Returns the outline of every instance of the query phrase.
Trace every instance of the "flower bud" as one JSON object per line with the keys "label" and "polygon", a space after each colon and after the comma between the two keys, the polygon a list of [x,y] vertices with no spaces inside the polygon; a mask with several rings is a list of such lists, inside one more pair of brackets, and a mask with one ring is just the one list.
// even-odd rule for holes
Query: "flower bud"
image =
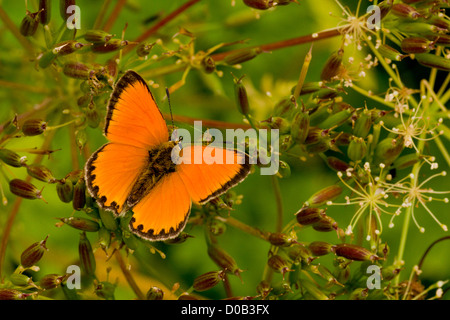
{"label": "flower bud", "polygon": [[291,170],[289,164],[284,161],[280,160],[279,162],[279,166],[278,171],[276,174],[278,177],[283,178],[288,178],[291,174]]}
{"label": "flower bud", "polygon": [[115,300],[114,294],[116,286],[116,285],[111,283],[107,281],[102,281],[97,284],[95,288],[95,294],[99,297],[106,300]]}
{"label": "flower bud", "polygon": [[429,53],[423,53],[421,54],[416,54],[415,57],[420,64],[427,67],[434,68],[448,72],[450,72],[450,59],[444,57]]}
{"label": "flower bud", "polygon": [[273,5],[273,0],[243,0],[244,4],[245,4],[250,7],[255,9],[264,10],[271,8]]}
{"label": "flower bud", "polygon": [[21,292],[21,291],[14,289],[4,288],[0,288],[0,300],[22,300],[27,298],[30,294],[26,294]]}
{"label": "flower bud", "polygon": [[20,26],[20,32],[23,36],[27,37],[29,36],[33,36],[37,30],[39,23],[39,16],[40,12],[39,11],[34,13],[32,13],[27,10],[26,15],[23,19]]}
{"label": "flower bud", "polygon": [[396,27],[399,31],[410,34],[419,34],[436,33],[442,30],[438,27],[434,25],[422,22],[415,21],[417,22],[406,22],[398,24]]}
{"label": "flower bud", "polygon": [[242,82],[243,77],[242,77],[238,79],[234,78],[234,84],[235,94],[236,104],[240,113],[246,116],[249,112],[249,103],[246,89]]}
{"label": "flower bud", "polygon": [[200,291],[199,292],[208,290],[212,288],[222,281],[223,281],[225,276],[225,272],[221,270],[222,271],[212,271],[201,275],[194,279],[193,287],[196,291]]}
{"label": "flower bud", "polygon": [[51,0],[40,0],[39,3],[39,10],[40,14],[39,17],[40,23],[43,25],[48,25],[51,19]]}
{"label": "flower bud", "polygon": [[297,103],[295,98],[292,94],[291,96],[287,97],[284,98],[277,103],[274,108],[272,115],[275,116],[282,116],[289,117],[289,116],[293,110],[297,107]]}
{"label": "flower bud", "polygon": [[242,63],[250,60],[254,58],[258,55],[262,53],[262,49],[258,48],[245,48],[247,49],[242,49],[236,52],[232,53],[228,55],[224,58],[224,62],[228,65],[234,65]]}
{"label": "flower bud", "polygon": [[330,81],[339,74],[342,64],[343,57],[344,51],[343,49],[339,49],[331,54],[331,55],[326,62],[321,74],[320,79],[324,81]]}
{"label": "flower bud", "polygon": [[56,44],[52,50],[52,53],[58,56],[68,55],[69,54],[73,53],[81,49],[86,45],[75,40],[69,40]]}
{"label": "flower bud", "polygon": [[338,112],[331,115],[326,119],[322,122],[319,125],[320,128],[327,129],[344,124],[351,116],[353,112],[353,108],[348,108],[346,109]]}
{"label": "flower bud", "polygon": [[305,141],[307,136],[308,136],[310,121],[309,114],[306,112],[297,112],[294,116],[291,125],[290,131],[291,135],[295,142],[299,144],[303,144]]}
{"label": "flower bud", "polygon": [[401,43],[401,48],[403,52],[408,53],[415,53],[413,54],[422,53],[427,53],[434,49],[434,42],[422,37],[407,37],[409,38],[404,38]]}
{"label": "flower bud", "polygon": [[388,45],[384,44],[383,44],[379,46],[378,51],[383,57],[393,61],[400,61],[407,56],[403,54],[397,50]]}
{"label": "flower bud", "polygon": [[302,207],[296,214],[296,218],[298,223],[302,225],[311,225],[315,223],[320,221],[325,215],[326,209],[313,208],[309,207]]}
{"label": "flower bud", "polygon": [[49,275],[45,275],[39,282],[40,287],[45,290],[48,290],[53,289],[59,286],[62,282],[64,278],[64,276],[61,276],[57,274],[47,274]]}
{"label": "flower bud", "polygon": [[238,268],[237,264],[233,257],[232,257],[224,250],[216,245],[209,245],[208,247],[208,251],[207,251],[210,258],[221,268],[228,272],[240,277],[240,272],[242,272],[242,270]]}
{"label": "flower bud", "polygon": [[418,13],[415,8],[406,4],[402,3],[397,3],[392,6],[391,11],[393,14],[399,17],[412,19],[414,20],[420,17],[419,11]]}
{"label": "flower bud", "polygon": [[311,251],[313,255],[318,256],[322,256],[327,254],[331,252],[332,250],[333,245],[323,241],[312,241],[308,246],[308,247]]}
{"label": "flower bud", "polygon": [[101,54],[104,53],[108,53],[116,51],[122,49],[130,43],[126,40],[116,39],[112,39],[107,42],[108,43],[100,44],[94,44],[91,48],[92,52]]}
{"label": "flower bud", "polygon": [[326,161],[329,167],[334,170],[338,172],[345,172],[351,167],[346,162],[337,158],[333,156],[328,156]]}
{"label": "flower bud", "polygon": [[26,157],[20,157],[18,154],[11,150],[7,149],[0,149],[0,160],[6,164],[13,167],[20,167],[24,166],[26,161]]}
{"label": "flower bud", "polygon": [[87,30],[83,37],[87,41],[96,44],[104,44],[111,40],[114,35],[108,33],[108,32],[101,30]]}
{"label": "flower bud", "polygon": [[29,119],[24,122],[22,126],[22,132],[27,136],[34,136],[42,134],[47,128],[47,124],[48,123],[43,120],[39,119]]}
{"label": "flower bud", "polygon": [[315,284],[310,281],[305,279],[301,283],[302,287],[313,297],[318,300],[329,300],[329,297],[322,292]]}
{"label": "flower bud", "polygon": [[58,196],[60,200],[66,203],[69,203],[73,198],[73,184],[71,180],[69,179],[63,179],[59,181],[58,181],[56,185],[56,189]]}
{"label": "flower bud", "polygon": [[32,165],[27,165],[27,173],[32,177],[41,181],[49,183],[55,183],[56,179],[48,168],[42,165],[38,164],[30,164]]}
{"label": "flower bud", "polygon": [[21,263],[22,267],[27,268],[31,267],[37,263],[42,257],[45,251],[49,251],[48,250],[45,246],[48,236],[43,240],[35,243],[30,246],[22,252],[21,257]]}
{"label": "flower bud", "polygon": [[319,207],[325,204],[329,201],[331,201],[338,197],[342,192],[342,187],[341,187],[337,185],[333,185],[326,187],[317,192],[309,198],[306,202],[307,205],[311,207]]}
{"label": "flower bud", "polygon": [[98,243],[100,247],[106,251],[110,246],[111,242],[111,231],[106,228],[102,227],[101,227],[98,232]]}
{"label": "flower bud", "polygon": [[291,246],[292,244],[297,243],[296,238],[293,237],[283,233],[277,232],[273,232],[275,233],[270,233],[268,239],[271,244],[276,246],[287,247]]}
{"label": "flower bud", "polygon": [[379,164],[382,163],[388,166],[393,163],[393,162],[398,156],[402,151],[404,147],[404,138],[400,137],[396,139],[390,138],[388,137],[379,142],[375,150],[375,164]]}
{"label": "flower bud", "polygon": [[75,0],[60,0],[60,14],[61,16],[64,21],[67,21],[71,15],[71,11],[67,12],[70,6],[77,4]]}
{"label": "flower bud", "polygon": [[131,232],[127,230],[123,230],[122,235],[122,239],[125,244],[128,248],[132,250],[136,250],[137,249],[139,245],[139,241],[135,235]]}
{"label": "flower bud", "polygon": [[327,232],[335,230],[337,231],[338,229],[338,225],[336,221],[332,218],[328,216],[324,216],[321,220],[317,222],[312,225],[313,229],[320,232]]}
{"label": "flower bud", "polygon": [[271,129],[278,129],[280,134],[285,134],[289,132],[290,130],[291,125],[288,120],[285,119],[280,117],[270,117],[269,119],[261,121],[260,123],[262,128],[267,127]]}
{"label": "flower bud", "polygon": [[308,247],[304,247],[303,245],[297,244],[299,245],[294,245],[288,248],[287,255],[288,253],[288,257],[296,263],[300,263],[303,262],[309,265],[314,259],[313,255],[311,251]]}
{"label": "flower bud", "polygon": [[216,65],[215,61],[212,57],[208,56],[207,56],[202,60],[202,64],[203,70],[207,73],[211,73],[215,71],[216,69]]}
{"label": "flower bud", "polygon": [[45,201],[42,197],[42,190],[37,189],[35,186],[30,183],[20,179],[14,179],[10,181],[9,186],[11,193],[23,198],[32,200],[37,199],[42,199],[45,203]]}
{"label": "flower bud", "polygon": [[44,69],[51,65],[53,62],[57,57],[51,50],[48,51],[39,55],[38,60],[38,64],[40,68]]}
{"label": "flower bud", "polygon": [[271,289],[270,283],[264,280],[262,280],[257,286],[256,291],[257,289],[258,294],[260,294],[262,299],[264,300],[268,295],[270,293]]}
{"label": "flower bud", "polygon": [[95,276],[96,264],[95,257],[89,240],[87,237],[85,232],[80,233],[80,239],[78,248],[79,250],[79,255],[81,267],[84,272],[89,276]]}
{"label": "flower bud", "polygon": [[89,232],[95,232],[99,230],[100,229],[100,225],[95,221],[90,219],[79,217],[68,217],[64,218],[59,218],[60,221],[76,229]]}
{"label": "flower bud", "polygon": [[366,248],[360,246],[346,243],[341,243],[343,244],[338,244],[333,247],[332,251],[337,255],[351,260],[358,261],[373,261],[381,259]]}
{"label": "flower bud", "polygon": [[269,267],[273,269],[273,270],[282,274],[284,279],[285,272],[286,273],[294,270],[289,269],[289,266],[285,259],[283,259],[280,255],[274,254],[276,255],[273,255],[269,258],[267,264],[268,262]]}
{"label": "flower bud", "polygon": [[347,152],[348,157],[352,160],[354,161],[358,161],[362,160],[365,156],[367,151],[367,147],[365,142],[363,138],[359,138],[354,136],[351,139]]}
{"label": "flower bud", "polygon": [[384,266],[381,270],[382,279],[386,281],[389,281],[393,279],[400,273],[401,269],[398,268],[392,265],[391,266],[385,267]]}
{"label": "flower bud", "polygon": [[372,118],[370,113],[367,109],[363,109],[365,110],[361,113],[359,115],[355,122],[355,124],[353,130],[353,134],[354,136],[362,138],[366,138],[369,133],[373,123]]}
{"label": "flower bud", "polygon": [[115,231],[118,227],[118,223],[116,218],[113,212],[109,210],[105,210],[101,209],[100,211],[99,209],[99,215],[102,222],[102,225],[107,229],[111,231]]}
{"label": "flower bud", "polygon": [[349,299],[352,300],[366,300],[367,297],[369,293],[369,289],[367,288],[357,288],[351,292]]}
{"label": "flower bud", "polygon": [[95,74],[95,70],[94,70],[90,68],[86,65],[80,62],[69,62],[65,64],[63,68],[63,72],[66,76],[77,79],[81,79],[85,80],[93,78]]}
{"label": "flower bud", "polygon": [[402,156],[396,159],[393,163],[393,167],[399,170],[407,168],[412,166],[420,160],[419,156],[416,152],[406,155]]}
{"label": "flower bud", "polygon": [[12,284],[16,285],[17,286],[24,286],[22,287],[31,286],[35,286],[31,277],[29,277],[26,275],[22,273],[12,273],[9,278]]}
{"label": "flower bud", "polygon": [[72,205],[73,203],[73,208],[78,211],[85,207],[86,201],[86,187],[84,177],[81,177],[76,183],[73,188],[73,198]]}
{"label": "flower bud", "polygon": [[86,109],[86,118],[88,126],[92,128],[97,128],[99,125],[101,120],[98,112],[93,102],[92,101]]}
{"label": "flower bud", "polygon": [[153,286],[155,287],[150,288],[146,294],[146,299],[149,300],[163,300],[164,292],[159,287]]}
{"label": "flower bud", "polygon": [[212,219],[214,220],[208,222],[207,227],[208,225],[208,229],[214,236],[218,236],[222,234],[226,231],[226,224],[222,221],[216,219]]}

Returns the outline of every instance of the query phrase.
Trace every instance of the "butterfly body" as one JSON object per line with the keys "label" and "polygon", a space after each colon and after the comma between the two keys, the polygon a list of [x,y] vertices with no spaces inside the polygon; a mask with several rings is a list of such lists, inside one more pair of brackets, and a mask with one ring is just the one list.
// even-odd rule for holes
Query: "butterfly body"
{"label": "butterfly body", "polygon": [[[85,166],[85,176],[88,190],[102,209],[113,211],[118,216],[132,209],[133,214],[129,227],[131,231],[140,237],[151,241],[164,240],[176,237],[185,227],[191,208],[192,203],[202,204],[222,194],[245,178],[251,169],[246,155],[235,150],[216,147],[205,150],[209,146],[197,145],[189,145],[178,149],[178,161],[173,161],[173,149],[180,146],[179,141],[169,141],[169,132],[166,124],[145,81],[135,71],[128,71],[119,80],[115,86],[108,105],[104,133],[110,142],[105,144],[92,154]],[[217,156],[223,161],[211,162],[211,155]],[[231,158],[233,163],[225,162]]]}

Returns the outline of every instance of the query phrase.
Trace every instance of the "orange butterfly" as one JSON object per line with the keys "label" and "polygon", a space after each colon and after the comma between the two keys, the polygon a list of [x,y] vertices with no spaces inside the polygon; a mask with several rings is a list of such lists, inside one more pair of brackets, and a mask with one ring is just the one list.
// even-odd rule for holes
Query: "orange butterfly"
{"label": "orange butterfly", "polygon": [[[196,145],[184,146],[180,153],[181,160],[178,165],[172,161],[171,152],[181,141],[171,141],[166,123],[145,81],[135,71],[127,71],[116,84],[108,105],[104,133],[109,141],[90,156],[85,166],[85,176],[89,192],[97,201],[101,208],[113,211],[116,216],[124,213],[131,209],[133,214],[129,227],[131,231],[140,237],[153,241],[174,238],[184,229],[190,212],[192,203],[203,204],[222,194],[245,178],[251,170],[247,154],[225,148]],[[207,161],[203,152],[207,148],[215,148],[208,153],[216,159],[218,155],[224,159],[234,159],[233,163],[222,161]],[[204,162],[192,161],[194,154],[202,154]]]}

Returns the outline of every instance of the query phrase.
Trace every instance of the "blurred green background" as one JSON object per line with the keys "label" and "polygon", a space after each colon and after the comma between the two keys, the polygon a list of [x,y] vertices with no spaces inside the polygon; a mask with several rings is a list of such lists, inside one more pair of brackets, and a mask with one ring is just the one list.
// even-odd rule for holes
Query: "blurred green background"
{"label": "blurred green background", "polygon": [[[305,1],[268,11],[257,11],[249,8],[239,1],[202,0],[160,30],[148,40],[153,41],[160,37],[167,40],[182,27],[195,35],[195,50],[206,50],[220,43],[248,40],[246,44],[223,48],[218,51],[274,42],[309,34],[334,27],[341,21],[341,11],[333,0]],[[311,45],[308,43],[261,54],[256,58],[243,64],[240,70],[223,67],[223,77],[194,70],[189,73],[185,85],[170,96],[173,114],[240,123],[242,118],[235,105],[232,73],[237,76],[246,75],[244,82],[250,94],[251,111],[259,120],[268,117],[274,104],[296,84],[304,58]],[[49,235],[47,243],[48,251],[39,265],[41,270],[35,274],[36,279],[48,273],[62,273],[68,265],[77,263],[79,231],[66,226],[55,228],[55,217],[66,217],[73,213],[72,205],[61,203],[57,197],[54,185],[45,185],[43,195],[48,203],[38,200],[23,200],[15,220],[9,240],[2,274],[3,278],[11,273],[19,262],[20,254],[27,246]],[[139,285],[144,292],[152,285],[160,285],[155,279],[170,287],[178,281],[182,288],[189,288],[195,277],[217,268],[207,255],[203,229],[189,226],[185,230],[195,236],[184,244],[171,246],[156,242],[155,246],[166,254],[165,260],[142,245],[128,260]],[[42,102],[57,83],[49,82],[4,24],[0,22],[0,80],[32,86],[34,91],[0,85],[0,119],[2,123],[12,118],[15,113],[22,114]],[[255,287],[261,280],[270,244],[230,227],[217,240],[235,259],[243,272],[241,281],[236,277],[230,277],[233,293],[238,296],[256,295]],[[280,180],[285,224],[291,220],[312,193],[338,181],[336,175],[317,157],[304,162],[294,158],[285,157],[291,168],[291,177]],[[276,219],[276,205],[270,176],[261,176],[258,169],[233,190],[243,195],[243,201],[230,215],[261,230],[273,231]],[[128,1],[110,31],[120,37],[126,23],[125,39],[132,40],[151,26],[146,20],[159,15],[166,16],[186,1],[134,1]],[[402,278],[406,279],[428,246],[437,238],[447,235],[420,206],[416,211],[416,216],[427,231],[423,235],[411,222],[404,259],[406,263]],[[79,155],[79,168],[73,168],[70,151],[72,135],[68,127],[58,130],[51,144],[51,149],[61,149],[42,161],[60,179],[74,169],[82,169],[85,159]],[[450,278],[450,243],[442,242],[431,251],[424,265],[421,280],[426,284]],[[318,81],[321,70],[330,53],[339,48],[341,40],[337,37],[314,42],[311,61],[306,81]],[[160,85],[152,90],[162,112],[169,113],[164,88],[181,79],[181,72],[151,79]],[[81,11],[81,33],[92,27],[103,1],[78,1]],[[417,88],[421,77],[428,77],[428,69],[405,63],[399,64],[402,78],[409,86]],[[378,66],[360,85],[380,94],[388,88],[387,75]],[[385,228],[382,239],[389,244],[391,251],[389,259],[393,261],[398,247],[403,217],[397,217],[394,229]],[[19,25],[25,14],[25,1],[0,1],[0,5],[15,25]],[[6,176],[1,176],[1,183],[9,204],[0,207],[0,229],[2,233],[15,200],[9,191]],[[345,227],[354,213],[354,207],[337,206],[328,208],[328,214],[337,220],[341,227]],[[307,228],[299,233],[299,240],[307,242],[318,240],[338,243],[335,233],[320,233]],[[42,143],[43,136],[12,140],[6,147],[19,149],[39,147]],[[356,107],[380,107],[349,89],[343,100]],[[433,202],[429,206],[444,224],[450,225],[449,205]],[[105,143],[101,128],[93,129],[86,130],[91,151]],[[134,299],[134,294],[121,277],[116,292],[116,299]],[[448,177],[432,180],[429,186],[441,190],[450,190]],[[58,1],[54,1],[51,26],[58,28],[62,22],[59,12]],[[7,176],[25,178],[25,169],[3,168]],[[223,287],[219,286],[202,294],[210,298],[223,297]],[[99,280],[105,280],[107,263],[101,263],[101,251],[97,267]],[[79,80],[66,79],[64,84],[78,90]],[[38,1],[28,1],[29,11],[36,11]],[[111,282],[121,274],[115,268],[110,275]],[[115,54],[99,56],[98,62],[105,61]],[[440,155],[430,143],[430,154]],[[441,170],[448,170],[444,161],[439,161]],[[95,243],[97,234],[89,234],[91,241]],[[354,11],[354,1],[346,1]],[[390,217],[383,217],[386,227]],[[353,53],[363,58],[366,53]],[[44,184],[36,182],[36,187],[41,188]],[[281,281],[281,275],[276,274],[275,279]],[[31,163],[34,156],[26,155]],[[321,260],[329,263],[328,256]],[[117,2],[112,0],[110,8]]]}

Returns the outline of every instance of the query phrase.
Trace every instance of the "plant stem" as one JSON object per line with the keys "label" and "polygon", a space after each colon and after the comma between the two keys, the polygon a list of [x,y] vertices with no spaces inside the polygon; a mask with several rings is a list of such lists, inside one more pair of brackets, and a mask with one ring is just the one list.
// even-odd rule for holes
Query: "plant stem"
{"label": "plant stem", "polygon": [[273,186],[277,209],[276,216],[276,223],[275,232],[280,232],[282,231],[283,217],[283,206],[282,201],[281,192],[278,179],[276,175],[272,175],[271,177]]}
{"label": "plant stem", "polygon": [[8,15],[2,7],[0,5],[0,18],[4,23],[5,25],[11,32],[20,43],[23,47],[25,51],[29,56],[34,57],[34,48],[28,39],[23,36],[22,35],[17,27],[14,22],[10,19]]}
{"label": "plant stem", "polygon": [[117,262],[118,262],[122,272],[124,275],[128,283],[140,301],[141,300],[145,300],[145,296],[136,283],[132,275],[129,271],[123,259],[119,250],[115,250],[115,255]]}
{"label": "plant stem", "polygon": [[263,240],[267,241],[268,237],[268,236],[267,232],[262,231],[258,229],[248,225],[232,217],[224,218],[218,217],[216,218],[226,223],[231,226],[247,233]]}
{"label": "plant stem", "polygon": [[109,32],[117,19],[123,7],[126,3],[126,0],[118,0],[115,6],[108,19],[103,27],[103,30],[107,32]]}

